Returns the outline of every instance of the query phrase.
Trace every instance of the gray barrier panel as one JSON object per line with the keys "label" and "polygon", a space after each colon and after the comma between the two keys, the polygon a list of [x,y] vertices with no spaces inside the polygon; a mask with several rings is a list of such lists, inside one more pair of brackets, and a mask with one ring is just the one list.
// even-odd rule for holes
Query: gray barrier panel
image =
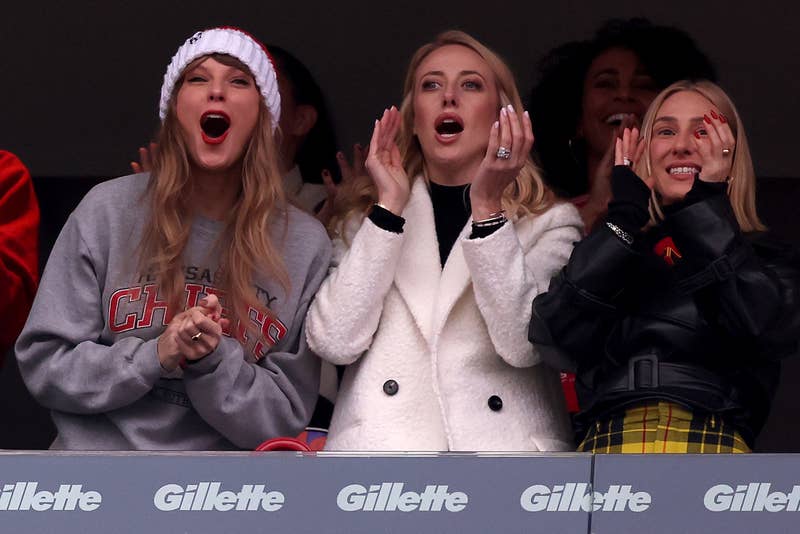
{"label": "gray barrier panel", "polygon": [[559,508],[552,495],[589,488],[592,456],[575,454],[519,455],[355,455],[280,453],[250,454],[28,454],[0,453],[0,532],[218,533],[222,532],[327,533],[490,533],[587,533],[589,514],[582,509],[547,514],[546,507]]}
{"label": "gray barrier panel", "polygon": [[[610,489],[616,493],[605,503],[595,502],[591,520],[591,533],[596,534],[618,534],[622,532],[670,533],[721,532],[726,534],[779,533],[800,533],[800,456],[792,455],[599,455],[595,456],[594,491],[607,496]],[[640,494],[634,511],[629,504],[632,498],[626,496]],[[613,511],[612,500],[620,511]]]}

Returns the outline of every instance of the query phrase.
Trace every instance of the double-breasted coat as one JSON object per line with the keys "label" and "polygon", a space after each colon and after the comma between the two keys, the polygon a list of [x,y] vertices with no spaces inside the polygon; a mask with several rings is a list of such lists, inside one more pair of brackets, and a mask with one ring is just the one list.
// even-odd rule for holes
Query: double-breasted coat
{"label": "double-breasted coat", "polygon": [[333,450],[484,451],[547,451],[571,449],[571,434],[557,372],[544,364],[527,336],[533,297],[547,289],[552,276],[562,268],[581,235],[581,219],[572,204],[557,204],[541,214],[529,215],[505,225],[486,238],[468,239],[472,220],[466,224],[445,262],[441,267],[432,204],[425,180],[417,177],[403,215],[406,221],[402,234],[381,229],[368,218],[347,225],[347,239],[335,238],[333,266],[310,308],[306,323],[308,344],[319,356],[335,364],[347,364],[325,448]]}

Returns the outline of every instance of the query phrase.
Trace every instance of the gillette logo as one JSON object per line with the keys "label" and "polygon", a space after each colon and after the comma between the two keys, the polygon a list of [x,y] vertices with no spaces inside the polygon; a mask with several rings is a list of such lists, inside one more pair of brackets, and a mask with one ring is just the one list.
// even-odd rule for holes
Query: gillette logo
{"label": "gillette logo", "polygon": [[761,483],[740,484],[735,487],[725,484],[719,484],[709,488],[704,497],[704,505],[709,511],[718,512],[730,511],[735,512],[781,512],[785,511],[794,512],[800,511],[800,486],[795,485],[790,492],[786,493],[778,491],[771,492],[771,483]]}
{"label": "gillette logo", "polygon": [[221,482],[200,482],[183,486],[176,484],[168,484],[163,486],[156,491],[153,500],[155,507],[161,511],[254,511],[261,510],[269,512],[280,510],[285,502],[285,495],[278,491],[265,491],[265,484],[245,484],[238,492],[230,491],[221,491]]}
{"label": "gillette logo", "polygon": [[13,484],[4,484],[0,493],[0,511],[73,511],[78,510],[90,512],[98,509],[102,503],[102,495],[96,491],[88,491],[84,492],[81,484],[60,484],[58,491],[52,492],[43,490],[38,492],[38,482],[17,482]]}
{"label": "gillette logo", "polygon": [[592,491],[589,483],[566,483],[551,487],[540,485],[529,486],[521,495],[520,504],[523,509],[530,512],[549,511],[569,511],[574,512],[609,511],[620,512],[628,510],[632,512],[642,512],[647,510],[651,503],[651,495],[645,491],[632,492],[632,485],[610,485],[607,492]]}
{"label": "gillette logo", "polygon": [[380,512],[392,511],[411,512],[415,511],[428,512],[438,512],[444,510],[451,512],[459,512],[465,509],[468,502],[468,495],[462,492],[448,492],[448,485],[426,485],[424,492],[404,491],[404,483],[393,482],[385,482],[378,485],[370,485],[369,488],[359,484],[351,484],[341,489],[337,497],[337,506],[344,511],[371,511]]}

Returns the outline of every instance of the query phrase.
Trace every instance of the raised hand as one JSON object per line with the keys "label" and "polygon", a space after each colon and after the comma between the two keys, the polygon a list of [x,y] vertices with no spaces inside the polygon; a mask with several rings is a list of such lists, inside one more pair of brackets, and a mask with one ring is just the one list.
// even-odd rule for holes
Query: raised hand
{"label": "raised hand", "polygon": [[222,308],[218,298],[214,295],[209,295],[196,306],[174,316],[165,330],[158,339],[157,352],[162,367],[169,371],[174,370],[180,363],[182,359],[191,360],[199,360],[215,350],[221,338],[223,329],[227,326],[227,319],[221,318]]}
{"label": "raised hand", "polygon": [[376,121],[370,144],[365,166],[377,189],[379,203],[394,214],[400,215],[408,201],[410,193],[410,184],[406,173],[403,168],[400,152],[395,139],[401,123],[400,112],[393,106],[389,109],[385,110],[381,119]]}
{"label": "raised hand", "polygon": [[[614,161],[614,165],[623,165],[634,168],[641,158],[645,148],[644,139],[640,137],[638,128],[630,129],[626,127],[622,133],[622,137],[616,138],[615,142]],[[642,178],[645,183],[650,187],[648,180],[649,178]]]}
{"label": "raised hand", "polygon": [[486,153],[472,182],[470,189],[470,195],[473,217],[475,221],[487,218],[502,209],[501,201],[504,190],[515,179],[526,162],[534,141],[531,120],[526,110],[520,117],[510,104],[501,108],[499,120],[495,122],[489,134],[489,141]]}
{"label": "raised hand", "polygon": [[158,144],[154,142],[150,142],[148,147],[141,147],[138,149],[139,157],[139,162],[130,162],[130,166],[134,173],[151,172],[153,167],[153,162],[157,154],[158,148]]}
{"label": "raised hand", "polygon": [[343,152],[337,152],[336,157],[342,178],[341,184],[337,185],[328,169],[323,169],[321,175],[323,183],[326,189],[327,197],[323,205],[317,213],[316,218],[326,226],[333,215],[335,201],[340,187],[353,181],[358,177],[366,175],[365,162],[367,156],[367,152],[360,144],[356,143],[353,147],[353,161],[352,166]]}
{"label": "raised hand", "polygon": [[695,132],[695,145],[702,159],[702,167],[699,179],[707,182],[720,182],[727,181],[730,175],[736,142],[726,117],[714,110],[710,110],[704,117],[706,136],[701,135],[699,131]]}

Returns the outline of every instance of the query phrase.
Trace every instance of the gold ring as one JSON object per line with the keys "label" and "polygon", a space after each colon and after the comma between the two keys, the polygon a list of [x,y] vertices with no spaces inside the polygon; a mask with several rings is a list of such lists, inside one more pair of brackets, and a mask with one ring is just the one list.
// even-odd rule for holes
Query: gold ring
{"label": "gold ring", "polygon": [[723,156],[726,156],[730,154],[731,152],[731,150],[727,148],[723,148],[722,151]]}
{"label": "gold ring", "polygon": [[198,331],[196,334],[192,335],[190,339],[194,342],[198,342],[202,335],[202,332]]}

